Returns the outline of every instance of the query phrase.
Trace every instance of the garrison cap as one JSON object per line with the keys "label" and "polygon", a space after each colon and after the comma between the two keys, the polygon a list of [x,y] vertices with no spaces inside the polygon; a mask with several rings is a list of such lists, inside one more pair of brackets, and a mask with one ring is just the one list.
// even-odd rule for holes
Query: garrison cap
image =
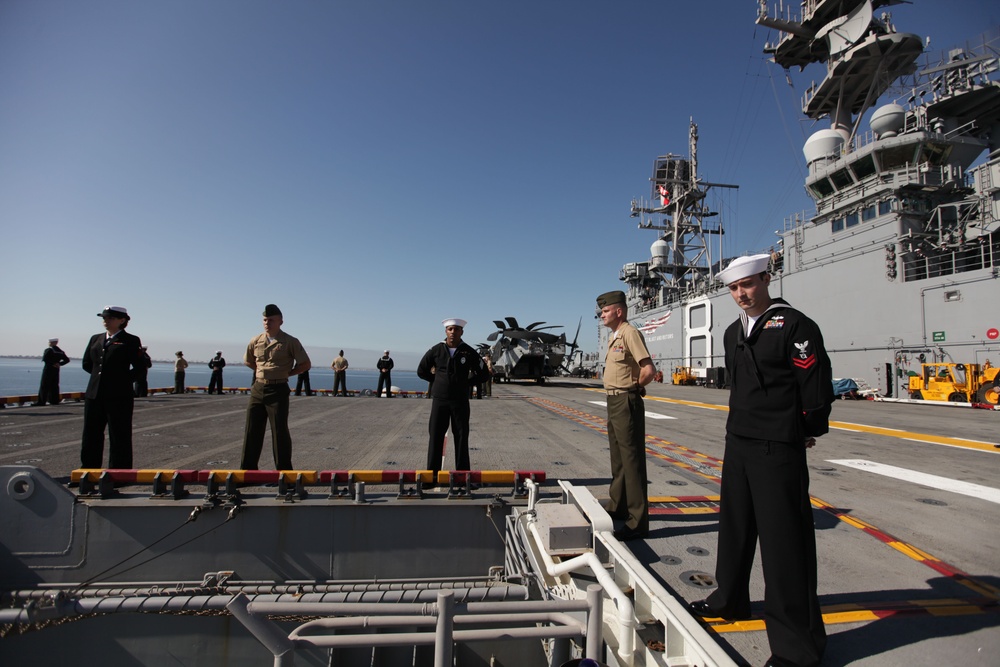
{"label": "garrison cap", "polygon": [[731,262],[726,269],[717,274],[718,278],[725,286],[744,278],[762,273],[767,272],[770,259],[770,254],[760,254],[756,255],[738,257]]}
{"label": "garrison cap", "polygon": [[105,317],[109,316],[121,318],[129,319],[126,307],[111,305],[106,305],[102,312],[96,315],[100,317]]}
{"label": "garrison cap", "polygon": [[626,302],[626,296],[624,292],[620,290],[607,292],[597,297],[597,303],[598,307],[602,308],[609,305],[620,303],[625,304]]}
{"label": "garrison cap", "polygon": [[282,313],[276,304],[267,304],[263,312],[263,316],[266,317],[277,316],[282,317]]}

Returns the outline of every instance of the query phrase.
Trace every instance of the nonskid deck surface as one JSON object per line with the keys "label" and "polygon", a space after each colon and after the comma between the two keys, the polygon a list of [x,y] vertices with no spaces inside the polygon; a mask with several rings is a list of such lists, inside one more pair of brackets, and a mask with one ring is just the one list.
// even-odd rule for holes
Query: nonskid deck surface
{"label": "nonskid deck surface", "polygon": [[[830,635],[826,665],[987,664],[1000,650],[998,602],[1000,581],[997,486],[1000,470],[997,413],[921,406],[839,401],[834,406],[832,431],[809,453],[818,544],[820,598]],[[646,402],[652,533],[646,541],[628,543],[631,550],[677,597],[689,601],[704,598],[714,585],[718,485],[724,444],[727,392],[708,388],[653,385]],[[471,460],[476,470],[539,470],[548,473],[544,488],[554,490],[554,479],[566,479],[606,498],[609,475],[604,396],[594,381],[567,380],[544,385],[522,384],[494,386],[494,397],[472,403]],[[295,467],[304,470],[421,470],[425,465],[429,400],[314,397],[292,397],[290,421]],[[237,466],[240,456],[246,396],[189,394],[138,399],[134,429],[135,467],[142,469],[225,470]],[[17,408],[0,411],[0,465],[31,464],[67,482],[77,466],[83,404],[67,403],[55,406]],[[764,593],[757,558],[752,585],[755,616],[750,622],[713,624],[714,635],[739,663],[762,664],[769,654],[761,614]],[[436,490],[417,502],[449,502],[447,490]],[[267,445],[260,466],[272,467]],[[494,488],[473,491],[487,498]]]}

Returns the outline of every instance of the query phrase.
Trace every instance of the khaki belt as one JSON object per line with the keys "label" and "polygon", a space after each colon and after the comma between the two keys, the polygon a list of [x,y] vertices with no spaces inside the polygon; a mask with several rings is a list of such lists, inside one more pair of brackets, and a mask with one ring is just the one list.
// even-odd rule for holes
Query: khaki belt
{"label": "khaki belt", "polygon": [[286,379],[270,379],[268,380],[258,379],[254,381],[259,384],[270,385],[283,384],[287,384],[288,380]]}
{"label": "khaki belt", "polygon": [[609,389],[605,391],[608,396],[616,396],[631,393],[638,393],[639,389],[636,387],[628,389]]}

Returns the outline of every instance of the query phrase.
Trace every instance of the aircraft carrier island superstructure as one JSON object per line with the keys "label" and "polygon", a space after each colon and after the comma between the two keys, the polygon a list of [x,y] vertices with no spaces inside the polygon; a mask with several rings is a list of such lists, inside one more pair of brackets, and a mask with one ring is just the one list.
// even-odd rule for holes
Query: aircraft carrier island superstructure
{"label": "aircraft carrier island superstructure", "polygon": [[[892,2],[805,1],[801,18],[773,16],[762,1],[757,23],[781,31],[779,41],[764,48],[785,69],[826,64],[825,78],[805,91],[802,110],[811,120],[829,119],[829,127],[811,135],[803,148],[808,169],[805,187],[817,206],[812,216],[797,215],[786,220],[773,247],[746,250],[772,253],[772,294],[801,307],[821,326],[836,376],[855,378],[890,396],[906,396],[905,373],[920,370],[920,363],[945,360],[983,364],[989,356],[1000,357],[1000,315],[996,310],[1000,272],[1000,88],[997,78],[1000,30],[995,29],[967,46],[925,55],[923,37],[898,31],[890,16],[872,9]],[[722,363],[722,334],[738,311],[714,276],[730,261],[721,254],[722,224],[706,206],[710,190],[732,186],[703,182],[697,168],[697,126],[692,122],[688,157],[665,155],[655,159],[651,180],[651,203],[633,201],[632,213],[641,228],[660,230],[648,261],[626,264],[619,276],[626,284],[631,321],[644,332],[655,362],[663,373],[682,365],[713,381]]]}

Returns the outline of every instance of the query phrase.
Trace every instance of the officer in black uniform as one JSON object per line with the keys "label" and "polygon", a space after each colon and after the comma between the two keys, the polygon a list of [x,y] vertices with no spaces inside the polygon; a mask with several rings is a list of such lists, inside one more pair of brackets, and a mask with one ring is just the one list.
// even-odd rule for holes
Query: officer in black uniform
{"label": "officer in black uniform", "polygon": [[58,347],[58,338],[49,338],[49,347],[43,352],[43,368],[38,396],[38,400],[33,404],[41,406],[50,403],[54,405],[60,403],[60,370],[62,366],[67,364],[71,361],[66,354]]}
{"label": "officer in black uniform", "polygon": [[376,366],[379,372],[379,377],[377,387],[376,396],[381,398],[384,385],[388,398],[392,398],[391,377],[391,371],[394,366],[394,362],[390,356],[390,350],[385,350],[383,355],[378,361]]}
{"label": "officer in black uniform", "polygon": [[219,395],[223,393],[223,370],[226,365],[226,361],[222,356],[222,351],[218,350],[215,357],[208,362],[208,366],[212,371],[208,391],[209,395],[216,391]]}
{"label": "officer in black uniform", "polygon": [[132,469],[132,423],[134,399],[132,383],[135,371],[142,362],[141,343],[139,338],[126,332],[125,328],[130,320],[127,309],[121,306],[107,306],[97,315],[103,318],[106,331],[92,336],[83,357],[82,367],[90,376],[84,402],[84,422],[81,452],[81,467],[86,468],[101,468],[103,459],[104,433],[107,427],[109,443],[109,469]]}
{"label": "officer in black uniform", "polygon": [[447,319],[443,321],[447,338],[426,352],[418,365],[417,373],[420,378],[431,383],[430,390],[432,402],[429,424],[429,442],[426,469],[431,470],[435,481],[440,470],[445,435],[450,424],[454,440],[455,470],[470,470],[469,447],[469,429],[470,413],[469,392],[470,382],[483,382],[489,372],[478,353],[461,339],[467,321],[459,319]]}
{"label": "officer in black uniform", "polygon": [[768,254],[737,258],[719,276],[742,311],[739,319],[728,328],[724,336],[726,365],[732,383],[722,478],[716,578],[719,586],[707,599],[690,604],[698,616],[738,619],[750,617],[749,581],[757,542],[759,537],[765,587],[764,615],[772,656],[765,665],[775,667],[819,665],[826,645],[826,635],[817,594],[817,565],[814,527],[809,495],[806,450],[814,446],[817,438],[827,432],[833,398],[831,366],[817,325],[786,302],[769,296]]}

